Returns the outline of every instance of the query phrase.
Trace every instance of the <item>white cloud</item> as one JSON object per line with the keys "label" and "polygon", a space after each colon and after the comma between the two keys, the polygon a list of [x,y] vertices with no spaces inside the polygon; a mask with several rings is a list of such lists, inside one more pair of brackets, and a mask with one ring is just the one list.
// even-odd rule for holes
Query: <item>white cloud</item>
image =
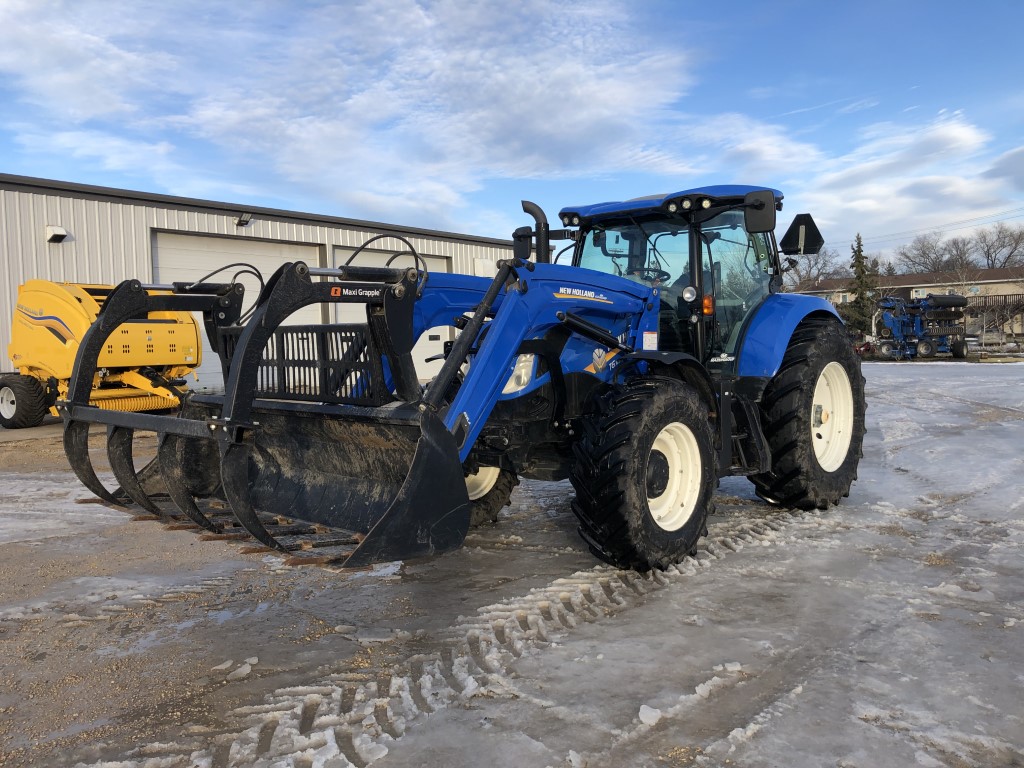
{"label": "white cloud", "polygon": [[782,176],[788,177],[814,167],[823,160],[821,151],[812,144],[790,138],[784,126],[760,121],[742,114],[729,113],[698,120],[686,132],[687,140],[704,150],[705,155],[714,155],[717,173],[730,172],[750,183],[760,183]]}
{"label": "white cloud", "polygon": [[[470,231],[475,221],[464,218],[473,196],[496,180],[531,180],[530,190],[557,188],[569,179],[614,180],[618,192],[641,182],[663,190],[708,182],[764,183],[784,189],[789,203],[813,212],[832,233],[896,231],[939,223],[957,196],[957,213],[1005,209],[1007,188],[1024,189],[1023,149],[990,160],[990,133],[954,111],[928,121],[900,112],[899,123],[876,121],[856,133],[826,134],[861,119],[880,104],[869,98],[830,99],[765,120],[736,112],[709,113],[687,97],[701,64],[681,44],[654,44],[631,4],[617,0],[525,0],[520,3],[481,3],[468,0],[364,0],[358,3],[265,2],[219,5],[193,0],[110,3],[103,0],[5,0],[0,3],[0,77],[22,107],[6,110],[0,122],[32,155],[80,159],[91,166],[151,180],[170,193],[220,198],[239,190],[288,208],[288,200],[312,200],[322,212]],[[752,109],[800,87],[800,75],[790,74],[789,85],[751,88]],[[823,123],[792,132],[792,115],[819,111]],[[815,93],[833,94],[816,74]],[[484,212],[475,220],[487,227],[496,215]]]}
{"label": "white cloud", "polygon": [[166,142],[151,143],[134,141],[96,131],[71,131],[37,132],[29,130],[18,135],[16,139],[27,151],[36,153],[53,152],[76,158],[96,160],[101,169],[136,173],[141,170],[162,172],[176,167],[169,157],[173,151],[173,146]]}
{"label": "white cloud", "polygon": [[688,87],[684,55],[640,46],[620,5],[597,2],[556,4],[538,1],[515,5],[377,1],[353,9],[323,8],[296,19],[300,39],[320,42],[251,56],[248,77],[222,78],[171,120],[179,128],[236,153],[256,154],[293,183],[321,189],[345,206],[357,206],[369,215],[394,214],[397,195],[406,209],[456,205],[489,178],[559,178],[601,171],[684,173],[693,170],[678,147],[658,142],[671,117],[669,109]]}
{"label": "white cloud", "polygon": [[[79,122],[99,117],[119,116],[135,112],[138,106],[132,94],[149,89],[152,83],[167,80],[165,73],[171,62],[168,56],[158,51],[147,50],[141,45],[119,44],[91,28],[100,27],[108,4],[50,2],[29,0],[6,0],[0,6],[0,71],[16,89],[20,99],[64,120]],[[126,19],[120,28],[129,38],[131,31]]]}
{"label": "white cloud", "polygon": [[1020,147],[1003,154],[997,158],[985,175],[990,178],[1005,178],[1016,190],[1024,192],[1024,147]]}
{"label": "white cloud", "polygon": [[897,238],[885,240],[880,236],[930,228],[941,230],[948,222],[988,214],[1006,208],[1005,185],[998,179],[985,177],[980,159],[991,139],[988,133],[967,120],[963,113],[943,113],[930,122],[913,124],[876,123],[863,130],[860,143],[844,155],[827,159],[806,183],[798,184],[794,196],[802,207],[812,211],[832,245],[839,247],[859,232],[867,236],[869,250],[887,250],[902,242]]}
{"label": "white cloud", "polygon": [[[458,207],[489,178],[568,178],[603,171],[682,173],[692,170],[679,148],[659,141],[671,119],[670,109],[690,86],[686,54],[649,47],[629,17],[629,8],[613,0],[503,4],[442,0],[370,0],[354,5],[269,3],[211,8],[196,1],[114,5],[98,0],[9,0],[0,11],[0,66],[17,98],[38,110],[37,128],[21,140],[35,152],[45,151],[43,123],[58,119],[67,131],[48,150],[91,159],[105,169],[155,170],[132,148],[173,145],[182,164],[209,156],[211,145],[234,170],[271,186],[279,179],[305,194],[327,195],[348,215],[426,220],[445,206]],[[125,137],[121,148],[100,139],[119,134]]]}
{"label": "white cloud", "polygon": [[841,114],[850,114],[874,108],[879,105],[879,101],[872,99],[861,99],[841,107],[838,111]]}

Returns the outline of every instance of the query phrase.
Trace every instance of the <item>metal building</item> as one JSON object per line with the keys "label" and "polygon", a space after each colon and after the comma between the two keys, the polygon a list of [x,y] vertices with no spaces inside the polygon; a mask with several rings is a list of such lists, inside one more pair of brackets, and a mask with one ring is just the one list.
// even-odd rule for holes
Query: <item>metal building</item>
{"label": "metal building", "polygon": [[[356,247],[378,234],[400,235],[410,241],[432,271],[492,276],[498,259],[511,257],[510,241],[341,218],[0,174],[0,257],[4,279],[0,293],[0,371],[15,370],[6,352],[19,284],[31,279],[111,285],[133,277],[145,283],[192,282],[229,263],[244,262],[257,267],[266,278],[283,262],[301,260],[316,266],[342,265]],[[448,328],[428,333],[414,351],[420,376],[429,378],[438,364],[420,366],[423,359],[438,353],[449,336]],[[381,266],[396,252],[409,250],[399,239],[386,238],[358,257],[358,263]],[[330,314],[345,305],[309,307],[296,313],[295,322],[354,321],[358,318]],[[197,388],[217,388],[221,383],[216,358],[207,348]],[[245,274],[239,278],[253,297],[259,285]],[[232,269],[211,279],[227,281],[236,270]]]}

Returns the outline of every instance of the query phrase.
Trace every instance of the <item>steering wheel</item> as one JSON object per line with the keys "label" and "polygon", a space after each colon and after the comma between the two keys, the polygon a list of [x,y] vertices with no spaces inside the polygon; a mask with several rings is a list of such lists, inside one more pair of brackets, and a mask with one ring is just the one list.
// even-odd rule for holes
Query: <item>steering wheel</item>
{"label": "steering wheel", "polygon": [[670,273],[661,269],[650,267],[632,269],[631,273],[645,281],[652,283],[659,282],[664,283],[671,279]]}

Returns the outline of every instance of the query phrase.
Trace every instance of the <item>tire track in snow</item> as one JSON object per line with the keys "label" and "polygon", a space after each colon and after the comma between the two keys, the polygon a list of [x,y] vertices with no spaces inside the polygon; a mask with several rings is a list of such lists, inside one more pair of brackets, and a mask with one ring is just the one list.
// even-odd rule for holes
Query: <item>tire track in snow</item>
{"label": "tire track in snow", "polygon": [[[802,530],[834,526],[839,519],[827,520],[829,513],[771,511],[755,521],[731,511],[724,520],[714,521],[693,555],[665,571],[643,574],[599,566],[557,579],[526,594],[481,607],[472,616],[462,617],[436,640],[437,650],[414,654],[386,669],[351,667],[310,684],[281,688],[267,696],[263,704],[238,708],[227,714],[225,725],[215,729],[194,727],[187,738],[136,749],[118,761],[91,763],[98,768],[266,768],[365,767],[387,754],[391,745],[432,714],[480,695],[508,696],[513,687],[510,679],[514,662],[526,654],[536,654],[571,635],[578,626],[621,614],[662,590],[681,583],[748,546],[773,546],[798,536]],[[730,672],[714,676],[692,694],[702,699],[718,688],[734,685],[740,673]],[[719,499],[720,510],[739,505],[746,511],[766,512],[763,503],[729,498]]]}
{"label": "tire track in snow", "polygon": [[[701,743],[675,749],[685,753],[677,756],[697,765],[719,765],[725,763],[738,746],[749,740],[774,718],[793,708],[803,688],[802,684],[793,685],[784,683],[795,675],[789,659],[763,672],[755,677],[738,663],[715,666],[712,677],[696,686],[692,692],[679,696],[677,703],[666,709],[641,711],[628,728],[614,734],[606,750],[581,754],[572,752],[564,758],[567,765],[627,765],[636,758],[637,750],[659,730],[665,731],[672,743],[677,740],[671,735],[671,721],[685,721],[691,731],[709,734]],[[821,661],[807,658],[798,660],[796,672],[808,669]],[[772,693],[768,696],[759,695],[750,688],[753,680],[761,688],[767,687]],[[725,724],[743,720],[743,724],[731,728]],[[758,702],[767,697],[771,703],[759,707]]]}
{"label": "tire track in snow", "polygon": [[[967,733],[952,724],[937,723],[931,713],[900,710],[883,710],[875,708],[861,707],[856,715],[859,720],[882,730],[896,733],[918,745],[922,749],[918,753],[918,764],[928,766],[958,765],[985,766],[1024,766],[1024,752],[1020,748],[1001,739],[978,733]],[[929,753],[942,757],[942,761],[929,757]]]}

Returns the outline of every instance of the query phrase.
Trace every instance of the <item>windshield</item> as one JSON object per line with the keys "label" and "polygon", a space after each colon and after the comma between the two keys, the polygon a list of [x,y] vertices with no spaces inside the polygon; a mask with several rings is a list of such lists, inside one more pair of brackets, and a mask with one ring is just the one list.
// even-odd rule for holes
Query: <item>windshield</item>
{"label": "windshield", "polygon": [[587,233],[581,251],[580,267],[652,283],[670,284],[689,271],[689,229],[685,223],[677,221],[648,221],[631,223]]}
{"label": "windshield", "polygon": [[[657,220],[635,220],[586,232],[579,246],[579,266],[641,282],[660,288],[661,308],[659,349],[688,351],[712,362],[734,359],[745,320],[771,289],[773,275],[773,245],[769,233],[749,234],[745,228],[743,211],[732,209],[694,226],[699,231],[699,254],[694,254],[698,273],[691,274],[691,230],[686,221],[676,217]],[[693,285],[698,295],[694,302],[683,302],[682,290]],[[713,316],[703,315],[704,296],[713,297]],[[705,329],[698,334],[693,324],[699,320]]]}

